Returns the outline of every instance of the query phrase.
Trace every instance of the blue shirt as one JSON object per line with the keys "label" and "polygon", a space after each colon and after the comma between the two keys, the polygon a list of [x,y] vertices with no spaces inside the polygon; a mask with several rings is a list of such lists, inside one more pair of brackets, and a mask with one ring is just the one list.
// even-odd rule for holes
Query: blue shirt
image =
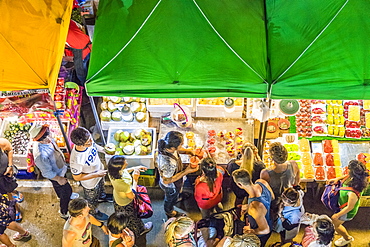
{"label": "blue shirt", "polygon": [[[248,204],[249,204],[254,201],[257,201],[262,203],[266,209],[267,211],[265,218],[270,228],[270,232],[272,228],[272,221],[270,217],[270,208],[272,196],[271,192],[268,189],[265,185],[260,182],[256,182],[256,184],[260,185],[262,189],[262,191],[261,196],[258,197],[248,198]],[[252,216],[248,215],[248,217],[251,229],[257,229],[258,227],[258,225],[256,221]]]}
{"label": "blue shirt", "polygon": [[52,143],[46,144],[36,143],[35,141],[33,149],[34,159],[36,165],[40,170],[42,174],[45,178],[51,179],[55,177],[55,176],[59,176],[64,177],[67,170],[67,167],[60,151],[55,149]]}

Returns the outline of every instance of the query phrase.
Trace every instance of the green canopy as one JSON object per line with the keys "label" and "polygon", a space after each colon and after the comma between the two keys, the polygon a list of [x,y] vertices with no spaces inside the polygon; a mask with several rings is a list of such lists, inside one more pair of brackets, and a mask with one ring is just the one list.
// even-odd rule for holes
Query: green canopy
{"label": "green canopy", "polygon": [[370,0],[321,0],[299,1],[271,0],[100,0],[86,88],[89,96],[180,97],[251,97],[333,99],[370,99],[370,94],[366,88],[370,81],[370,44],[369,40],[370,22],[368,15]]}

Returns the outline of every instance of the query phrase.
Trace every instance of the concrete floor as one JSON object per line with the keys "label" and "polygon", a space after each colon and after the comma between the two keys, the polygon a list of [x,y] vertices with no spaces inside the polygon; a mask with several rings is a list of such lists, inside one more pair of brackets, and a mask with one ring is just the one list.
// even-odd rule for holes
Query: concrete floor
{"label": "concrete floor", "polygon": [[[65,221],[59,217],[58,212],[59,208],[58,204],[58,200],[53,190],[50,186],[50,182],[45,180],[41,181],[29,181],[19,180],[20,190],[25,195],[25,201],[20,204],[23,215],[22,227],[30,230],[33,238],[27,242],[18,242],[16,246],[29,247],[44,247],[49,246],[56,247],[61,246],[62,230]],[[163,192],[157,187],[153,188],[149,188],[154,210],[155,211],[153,217],[144,221],[151,221],[155,224],[153,230],[147,234],[147,247],[160,247],[164,246],[162,224],[166,218],[163,209]],[[361,247],[369,246],[370,238],[369,231],[370,213],[369,208],[360,208],[359,212],[355,219],[345,225],[356,241],[351,245]],[[310,190],[306,193],[305,200],[306,211],[313,213],[330,213],[324,209],[318,198],[314,198],[313,194]],[[200,213],[193,198],[192,197],[179,206],[178,210],[185,212],[196,221],[200,219]],[[94,226],[94,235],[99,238],[103,247],[108,246],[108,238],[103,234],[99,228]],[[100,203],[99,209],[108,214],[114,213],[112,203]],[[232,193],[225,193],[224,202],[224,209],[230,208],[234,199]],[[274,233],[270,239],[267,246],[280,240],[278,234]],[[75,185],[73,191],[81,194],[81,188]],[[302,228],[300,233],[296,240],[299,241],[302,236]],[[10,230],[6,230],[9,236],[14,233]],[[111,190],[111,187],[107,186],[107,191]],[[187,191],[191,191],[191,188],[186,188]],[[339,238],[336,235],[335,239]]]}

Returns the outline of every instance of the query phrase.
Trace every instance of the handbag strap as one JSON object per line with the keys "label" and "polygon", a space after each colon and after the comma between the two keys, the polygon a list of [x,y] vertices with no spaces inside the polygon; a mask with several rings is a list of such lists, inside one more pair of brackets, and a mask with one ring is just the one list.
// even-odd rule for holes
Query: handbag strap
{"label": "handbag strap", "polygon": [[151,206],[151,203],[147,202],[140,194],[148,194],[144,192],[137,192],[133,189],[132,188],[133,193],[134,193],[136,198],[141,200],[143,202],[150,206]]}

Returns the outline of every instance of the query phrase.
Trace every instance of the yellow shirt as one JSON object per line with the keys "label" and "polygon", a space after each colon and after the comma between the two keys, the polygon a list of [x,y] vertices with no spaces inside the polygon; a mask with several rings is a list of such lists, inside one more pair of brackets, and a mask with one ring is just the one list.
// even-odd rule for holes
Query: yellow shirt
{"label": "yellow shirt", "polygon": [[113,188],[113,196],[116,203],[121,206],[124,206],[128,204],[133,200],[129,199],[126,195],[121,195],[124,193],[128,193],[132,191],[132,183],[133,181],[131,176],[127,171],[125,168],[123,171],[121,179],[113,179],[111,176],[110,178]]}

